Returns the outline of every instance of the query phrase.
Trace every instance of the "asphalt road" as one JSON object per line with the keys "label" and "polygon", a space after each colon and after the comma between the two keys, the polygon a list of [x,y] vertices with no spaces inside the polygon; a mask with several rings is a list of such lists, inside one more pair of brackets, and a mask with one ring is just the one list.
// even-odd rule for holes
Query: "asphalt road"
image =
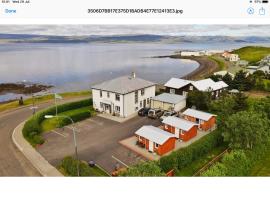
{"label": "asphalt road", "polygon": [[[110,173],[114,170],[117,163],[122,166],[118,161],[119,160],[129,166],[145,159],[137,154],[121,145],[119,141],[127,138],[133,136],[135,131],[144,125],[152,125],[157,126],[162,123],[158,120],[153,120],[146,117],[139,117],[137,116],[125,122],[121,123],[116,122],[96,116],[74,124],[77,131],[77,139],[79,159],[87,161],[93,160],[107,171]],[[74,156],[74,151],[73,136],[72,131],[68,126],[63,129],[59,129],[43,134],[46,142],[37,149],[52,165],[57,166],[64,157],[69,155]],[[116,160],[111,156],[113,156],[118,159]]]}
{"label": "asphalt road", "polygon": [[[15,128],[22,122],[32,115],[32,111],[27,107],[4,113],[0,114],[0,176],[41,176],[38,172],[32,165],[16,147],[12,141],[12,133]],[[39,109],[42,109],[52,105],[52,102],[46,103],[39,105]],[[69,99],[62,102],[72,101]]]}

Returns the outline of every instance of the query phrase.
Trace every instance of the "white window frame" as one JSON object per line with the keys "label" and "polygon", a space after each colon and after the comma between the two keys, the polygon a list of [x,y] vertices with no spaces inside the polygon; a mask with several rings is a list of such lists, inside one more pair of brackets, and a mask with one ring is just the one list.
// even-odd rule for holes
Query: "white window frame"
{"label": "white window frame", "polygon": [[102,90],[100,90],[100,98],[102,98],[103,94],[102,95]]}
{"label": "white window frame", "polygon": [[[120,101],[120,94],[115,93],[117,94],[115,94],[115,99],[116,101]],[[119,95],[119,99],[117,98]]]}
{"label": "white window frame", "polygon": [[155,148],[159,148],[159,144],[155,143]]}
{"label": "white window frame", "polygon": [[145,89],[143,89],[145,88],[141,89],[141,96],[144,96],[145,94]]}

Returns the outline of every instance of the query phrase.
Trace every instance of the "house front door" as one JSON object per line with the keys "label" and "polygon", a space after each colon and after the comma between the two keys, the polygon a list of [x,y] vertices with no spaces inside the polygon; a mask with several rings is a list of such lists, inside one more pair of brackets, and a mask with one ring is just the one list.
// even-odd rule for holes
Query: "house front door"
{"label": "house front door", "polygon": [[154,145],[152,141],[149,141],[149,151],[153,152],[154,151],[153,146],[154,148]]}
{"label": "house front door", "polygon": [[178,138],[179,138],[179,136],[180,132],[178,128],[175,128],[175,137]]}
{"label": "house front door", "polygon": [[111,112],[111,105],[107,104],[105,104],[105,112],[110,114]]}

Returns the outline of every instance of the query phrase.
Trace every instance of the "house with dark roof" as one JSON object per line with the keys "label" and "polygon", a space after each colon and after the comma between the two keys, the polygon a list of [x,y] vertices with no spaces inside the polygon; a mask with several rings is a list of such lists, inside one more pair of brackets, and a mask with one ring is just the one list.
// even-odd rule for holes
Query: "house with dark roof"
{"label": "house with dark roof", "polygon": [[187,96],[188,92],[191,91],[197,90],[198,91],[207,92],[211,92],[211,94],[213,98],[217,98],[219,97],[221,92],[225,90],[228,86],[225,82],[221,81],[216,82],[209,78],[196,81],[185,80],[185,79],[172,78],[164,85],[166,89],[165,90],[167,93],[176,94]]}
{"label": "house with dark roof", "polygon": [[92,90],[93,106],[97,111],[106,113],[121,117],[128,117],[134,114],[141,108],[146,107],[150,107],[150,99],[155,96],[155,83],[136,77],[135,72],[130,76],[124,76],[120,77],[92,86]]}

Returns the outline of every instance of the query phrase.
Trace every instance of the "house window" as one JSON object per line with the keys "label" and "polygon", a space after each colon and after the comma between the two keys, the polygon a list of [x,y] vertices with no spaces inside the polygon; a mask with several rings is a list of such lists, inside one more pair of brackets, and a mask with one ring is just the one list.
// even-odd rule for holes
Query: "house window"
{"label": "house window", "polygon": [[148,97],[147,99],[147,104],[151,103],[150,102],[150,99]]}
{"label": "house window", "polygon": [[115,99],[116,101],[120,101],[120,94],[115,94]]}
{"label": "house window", "polygon": [[100,102],[100,108],[103,108],[103,104],[104,103]]}
{"label": "house window", "polygon": [[171,87],[170,92],[171,94],[175,94],[175,89],[172,89]]}
{"label": "house window", "polygon": [[107,92],[107,98],[110,98],[110,92]]}
{"label": "house window", "polygon": [[100,97],[102,97],[102,91],[100,89]]}
{"label": "house window", "polygon": [[145,89],[141,89],[141,96],[144,96],[145,92]]}
{"label": "house window", "polygon": [[135,103],[138,103],[138,91],[135,91]]}
{"label": "house window", "polygon": [[155,148],[158,148],[159,146],[159,144],[155,143]]}
{"label": "house window", "polygon": [[120,106],[115,106],[115,111],[118,113],[120,113]]}
{"label": "house window", "polygon": [[193,91],[191,90],[193,90],[193,86],[191,85],[189,88],[189,90]]}
{"label": "house window", "polygon": [[140,101],[140,109],[142,106],[142,101]]}
{"label": "house window", "polygon": [[139,110],[138,109],[138,107],[135,107],[135,111]]}

